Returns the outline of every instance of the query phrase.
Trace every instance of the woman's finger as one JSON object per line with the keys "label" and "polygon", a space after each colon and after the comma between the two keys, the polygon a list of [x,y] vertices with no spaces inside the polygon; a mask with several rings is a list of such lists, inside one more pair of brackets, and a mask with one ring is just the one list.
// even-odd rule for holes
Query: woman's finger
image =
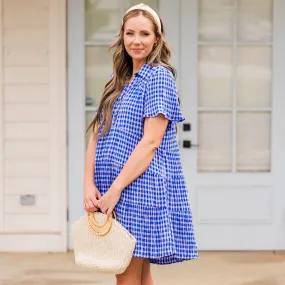
{"label": "woman's finger", "polygon": [[89,206],[87,202],[84,203],[86,212],[87,212],[91,211],[89,210]]}
{"label": "woman's finger", "polygon": [[95,206],[93,205],[92,201],[89,200],[87,203],[88,205],[88,210],[90,211],[94,211],[95,210]]}
{"label": "woman's finger", "polygon": [[102,195],[98,190],[95,195],[97,199],[101,199],[102,197]]}
{"label": "woman's finger", "polygon": [[108,209],[106,208],[108,207],[104,207],[102,208],[101,209],[102,213],[106,214]]}
{"label": "woman's finger", "polygon": [[107,218],[110,219],[108,218],[112,216],[113,209],[111,208],[109,208],[107,212]]}
{"label": "woman's finger", "polygon": [[95,196],[91,196],[93,197],[90,197],[90,201],[93,205],[95,208],[97,205],[97,200]]}
{"label": "woman's finger", "polygon": [[97,212],[99,209],[99,207],[95,206],[94,208],[94,212],[95,210]]}
{"label": "woman's finger", "polygon": [[95,199],[94,206],[97,208],[99,208],[99,204],[98,203],[99,200]]}

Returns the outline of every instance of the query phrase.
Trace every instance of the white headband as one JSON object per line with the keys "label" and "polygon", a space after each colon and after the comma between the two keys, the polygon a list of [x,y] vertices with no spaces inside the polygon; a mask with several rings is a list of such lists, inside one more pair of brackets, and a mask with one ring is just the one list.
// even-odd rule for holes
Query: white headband
{"label": "white headband", "polygon": [[160,33],[161,31],[161,24],[160,19],[157,13],[151,8],[149,6],[142,3],[137,5],[136,5],[127,10],[128,11],[124,14],[128,14],[127,13],[133,10],[140,9],[138,10],[143,10],[148,12],[152,15],[156,22],[158,26]]}

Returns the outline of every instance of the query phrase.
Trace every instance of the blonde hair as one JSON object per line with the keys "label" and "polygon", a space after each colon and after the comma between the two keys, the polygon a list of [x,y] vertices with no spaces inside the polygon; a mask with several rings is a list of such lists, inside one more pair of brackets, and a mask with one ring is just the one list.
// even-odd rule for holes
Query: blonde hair
{"label": "blonde hair", "polygon": [[[116,40],[110,46],[109,50],[114,49],[113,60],[113,75],[106,85],[95,117],[88,127],[86,133],[92,128],[95,137],[99,138],[102,137],[108,133],[111,127],[112,121],[112,112],[114,104],[121,92],[126,82],[127,78],[131,78],[133,71],[133,66],[132,59],[125,49],[123,39],[125,23],[129,19],[137,16],[141,14],[145,17],[150,19],[154,26],[154,32],[157,38],[157,42],[150,54],[146,59],[146,63],[147,63],[153,66],[160,65],[165,67],[171,71],[175,78],[176,74],[176,70],[170,65],[169,60],[171,55],[171,51],[167,43],[164,38],[164,27],[161,21],[161,32],[152,14],[147,11],[139,9],[135,9],[126,13],[123,18],[123,23]],[[97,130],[95,134],[96,123],[98,126]],[[101,131],[101,134],[97,134]]]}

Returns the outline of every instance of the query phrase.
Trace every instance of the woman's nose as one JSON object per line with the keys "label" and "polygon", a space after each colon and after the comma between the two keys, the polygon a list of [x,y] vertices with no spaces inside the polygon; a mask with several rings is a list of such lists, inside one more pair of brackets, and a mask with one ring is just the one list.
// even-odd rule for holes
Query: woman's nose
{"label": "woman's nose", "polygon": [[135,36],[137,37],[134,37],[134,39],[133,43],[136,44],[140,44],[140,40],[139,37]]}

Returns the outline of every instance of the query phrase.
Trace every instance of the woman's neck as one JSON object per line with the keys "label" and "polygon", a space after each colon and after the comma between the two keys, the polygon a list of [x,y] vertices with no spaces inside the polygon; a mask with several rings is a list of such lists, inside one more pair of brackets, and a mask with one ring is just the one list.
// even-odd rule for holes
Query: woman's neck
{"label": "woman's neck", "polygon": [[132,78],[136,72],[138,72],[145,63],[146,62],[145,60],[137,61],[133,60],[133,71]]}

